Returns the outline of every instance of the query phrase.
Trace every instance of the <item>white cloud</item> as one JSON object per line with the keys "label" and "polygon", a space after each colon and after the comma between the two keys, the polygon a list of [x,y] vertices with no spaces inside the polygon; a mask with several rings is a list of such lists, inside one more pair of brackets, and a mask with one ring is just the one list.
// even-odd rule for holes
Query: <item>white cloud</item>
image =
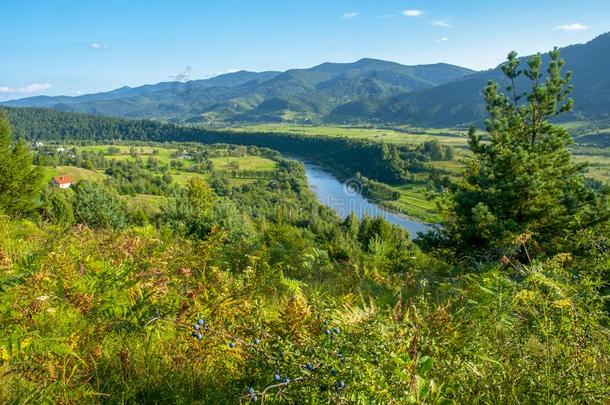
{"label": "white cloud", "polygon": [[353,18],[359,15],[360,13],[361,12],[357,12],[353,11],[355,12],[345,12],[342,16],[342,18],[348,20]]}
{"label": "white cloud", "polygon": [[414,9],[407,9],[402,12],[403,15],[410,17],[415,17],[420,16],[425,13],[424,12],[420,10]]}
{"label": "white cloud", "polygon": [[18,89],[17,88],[18,92],[23,93],[33,93],[42,91],[47,89],[51,87],[52,86],[48,83],[34,83],[27,86],[22,87]]}
{"label": "white cloud", "polygon": [[168,77],[174,81],[183,82],[184,82],[188,80],[192,72],[192,67],[190,66],[186,66],[185,69],[176,75],[171,75]]}
{"label": "white cloud", "polygon": [[17,88],[11,88],[7,86],[0,86],[0,93],[23,94],[27,94],[39,92],[47,89],[51,87],[51,85],[47,83],[34,83],[29,85]]}
{"label": "white cloud", "polygon": [[554,28],[555,30],[572,31],[576,31],[585,30],[589,28],[589,26],[576,22],[574,23],[557,26]]}
{"label": "white cloud", "polygon": [[438,39],[437,38],[436,42],[439,43],[447,42],[449,40],[448,37],[442,37]]}
{"label": "white cloud", "polygon": [[90,45],[89,43],[89,47],[95,49],[107,49],[109,46],[106,44],[95,43],[91,43]]}
{"label": "white cloud", "polygon": [[432,20],[431,23],[432,25],[443,28],[451,28],[451,26],[448,21],[444,20]]}

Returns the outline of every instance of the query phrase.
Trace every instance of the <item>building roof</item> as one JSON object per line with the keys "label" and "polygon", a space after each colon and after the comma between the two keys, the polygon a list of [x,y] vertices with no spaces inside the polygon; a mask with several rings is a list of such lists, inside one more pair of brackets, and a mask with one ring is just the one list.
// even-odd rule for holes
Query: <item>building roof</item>
{"label": "building roof", "polygon": [[53,177],[53,182],[56,184],[60,185],[65,184],[69,184],[73,183],[73,180],[71,176],[65,175],[59,175],[61,176],[57,176]]}

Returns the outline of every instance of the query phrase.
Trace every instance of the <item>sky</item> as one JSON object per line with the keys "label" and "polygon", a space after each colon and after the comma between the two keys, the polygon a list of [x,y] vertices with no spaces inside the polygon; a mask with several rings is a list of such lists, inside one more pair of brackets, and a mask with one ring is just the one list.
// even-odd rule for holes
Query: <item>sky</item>
{"label": "sky", "polygon": [[521,55],[548,51],[553,47],[585,42],[610,29],[610,0],[515,0],[511,1],[481,0],[224,0],[220,1],[96,0],[22,0],[16,1],[0,0],[0,101],[39,95],[77,95],[165,81],[199,79],[243,69],[253,71],[307,68],[325,62],[352,62],[365,57],[389,60],[408,65],[444,62],[479,70],[495,67],[514,49]]}

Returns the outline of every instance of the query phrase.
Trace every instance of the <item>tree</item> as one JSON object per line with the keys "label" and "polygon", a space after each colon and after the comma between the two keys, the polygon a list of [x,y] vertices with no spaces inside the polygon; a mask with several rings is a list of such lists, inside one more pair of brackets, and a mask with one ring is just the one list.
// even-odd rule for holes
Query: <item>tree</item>
{"label": "tree", "polygon": [[212,207],[214,200],[213,192],[209,185],[205,181],[198,177],[192,177],[187,184],[187,198],[196,215],[207,215]]}
{"label": "tree", "polygon": [[43,217],[52,223],[67,226],[72,226],[75,222],[75,218],[71,200],[73,194],[71,190],[63,190],[53,187],[49,187],[42,193],[42,200],[41,209]]}
{"label": "tree", "polygon": [[117,194],[111,190],[106,188],[102,185],[86,181],[82,181],[73,187],[75,194],[73,204],[76,220],[85,224],[91,227],[121,229],[127,225],[127,220],[126,207]]}
{"label": "tree", "polygon": [[15,144],[9,123],[4,113],[0,111],[0,211],[12,216],[24,215],[32,211],[36,206],[38,197],[42,189],[42,171],[37,167],[33,166],[33,158],[24,140],[20,139]]}
{"label": "tree", "polygon": [[[579,230],[593,227],[608,220],[607,200],[585,184],[585,165],[575,163],[567,147],[572,141],[567,129],[549,122],[552,118],[571,110],[574,102],[567,97],[572,88],[569,84],[571,73],[561,74],[564,62],[556,48],[551,53],[546,75],[542,71],[542,56],[534,55],[527,62],[527,66],[521,70],[521,60],[512,51],[502,69],[511,84],[506,88],[509,96],[500,92],[498,83],[489,82],[484,91],[489,117],[486,121],[487,135],[485,140],[471,128],[469,145],[473,155],[468,163],[462,180],[451,193],[444,210],[445,227],[426,240],[440,242],[454,251],[491,258],[513,254],[524,256],[542,252],[550,255],[559,252],[572,252],[572,245]],[[521,93],[515,85],[528,79],[530,86],[529,90]],[[526,242],[532,246],[529,252],[524,251]]]}

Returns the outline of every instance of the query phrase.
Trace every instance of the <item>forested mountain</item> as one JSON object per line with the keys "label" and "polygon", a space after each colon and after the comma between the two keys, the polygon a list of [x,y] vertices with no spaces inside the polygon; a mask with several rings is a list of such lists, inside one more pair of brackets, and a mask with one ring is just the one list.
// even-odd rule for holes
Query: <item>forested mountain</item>
{"label": "forested mountain", "polygon": [[[503,76],[500,66],[494,69],[473,74],[433,88],[399,95],[391,98],[381,106],[375,114],[376,119],[385,122],[395,122],[437,126],[442,127],[466,124],[473,122],[481,122],[485,115],[485,110],[482,89],[490,79],[507,86],[507,79]],[[567,118],[604,119],[610,116],[608,105],[610,105],[610,78],[608,74],[610,67],[610,33],[606,33],[584,44],[573,45],[561,49],[561,54],[565,61],[565,69],[573,72],[572,82],[574,86],[573,96],[575,103],[575,111]],[[525,83],[521,80],[517,84],[523,92]],[[548,61],[548,55],[543,55],[545,65]]]}
{"label": "forested mountain", "polygon": [[353,63],[325,63],[309,69],[295,69],[282,72],[236,72],[205,80],[183,82],[168,82],[132,88],[124,87],[110,92],[71,97],[52,97],[40,96],[5,102],[8,106],[53,108],[64,111],[81,112],[135,118],[155,118],[175,120],[202,121],[302,121],[341,120],[346,114],[350,116],[355,105],[365,117],[372,113],[383,99],[407,92],[430,88],[470,74],[471,70],[446,64],[406,66],[395,63],[371,59],[363,59]]}
{"label": "forested mountain", "polygon": [[[485,112],[482,89],[490,79],[507,85],[500,66],[480,73],[448,64],[409,66],[373,59],[363,59],[353,63],[325,63],[309,69],[295,69],[282,72],[235,72],[209,79],[184,82],[167,82],[133,88],[125,87],[109,92],[72,97],[52,97],[40,96],[5,102],[3,105],[52,108],[63,111],[80,112],[131,118],[152,118],[182,122],[274,122],[278,121],[347,123],[364,121],[402,123],[443,127],[481,122]],[[607,107],[610,103],[610,79],[606,74],[610,69],[610,59],[604,56],[610,53],[610,32],[600,36],[587,43],[569,46],[561,50],[567,69],[573,72],[575,110],[566,119],[608,120],[609,115]],[[548,55],[543,56],[544,63],[548,62]]]}
{"label": "forested mountain", "polygon": [[202,80],[164,82],[152,85],[147,85],[131,88],[126,86],[109,92],[90,94],[75,97],[63,96],[52,97],[46,96],[40,96],[10,101],[3,104],[20,107],[38,107],[51,108],[63,111],[82,112],[102,115],[117,116],[133,118],[170,118],[190,115],[196,106],[215,102],[219,98],[231,97],[252,88],[278,75],[279,72],[257,72],[240,71]]}

